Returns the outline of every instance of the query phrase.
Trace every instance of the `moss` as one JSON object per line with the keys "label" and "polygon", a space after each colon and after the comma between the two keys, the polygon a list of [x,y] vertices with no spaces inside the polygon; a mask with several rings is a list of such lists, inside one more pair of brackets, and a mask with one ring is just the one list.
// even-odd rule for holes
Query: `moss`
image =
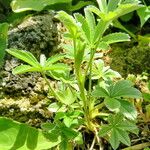
{"label": "moss", "polygon": [[126,43],[124,44],[117,44],[112,46],[112,51],[110,55],[109,55],[111,58],[111,68],[117,71],[121,74],[126,77],[129,74],[142,74],[140,73],[145,72],[150,73],[150,62],[149,64],[150,57],[150,46],[148,45],[133,45],[133,43]]}

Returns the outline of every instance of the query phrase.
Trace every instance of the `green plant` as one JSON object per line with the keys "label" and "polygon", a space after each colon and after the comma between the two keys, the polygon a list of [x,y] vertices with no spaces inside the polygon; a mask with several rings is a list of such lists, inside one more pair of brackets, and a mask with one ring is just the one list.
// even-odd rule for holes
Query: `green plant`
{"label": "green plant", "polygon": [[23,150],[32,149],[40,150],[44,148],[44,149],[48,149],[52,147],[53,147],[59,143],[60,143],[60,138],[49,141],[47,139],[46,133],[42,132],[42,130],[36,129],[25,124],[21,123],[19,123],[10,119],[2,117],[0,117],[0,133],[1,131],[0,138],[0,149],[7,150],[9,149],[14,150],[21,149]]}
{"label": "green plant", "polygon": [[[141,30],[145,23],[148,22],[148,21],[150,17],[150,7],[148,1],[147,4],[144,0],[140,0],[140,3],[144,4],[143,5],[140,9],[136,10],[136,14],[137,14],[140,20],[141,21],[137,24],[139,24],[137,28],[136,29],[134,24],[133,26],[134,18],[137,16],[134,13],[134,12],[129,13],[123,16],[121,16],[119,20],[116,20],[113,22],[114,26],[115,27],[120,29],[126,32],[132,37],[136,40],[138,41],[140,40],[136,37],[136,33],[140,31],[138,30]],[[127,23],[128,21],[128,24],[126,26],[123,24],[121,23]],[[131,22],[132,19],[132,24],[129,23],[129,21]]]}
{"label": "green plant", "polygon": [[4,57],[5,55],[5,50],[7,46],[7,39],[8,25],[7,23],[3,23],[1,24],[0,25],[0,68],[2,66]]}
{"label": "green plant", "polygon": [[[111,145],[116,150],[120,142],[130,146],[129,132],[131,132],[130,127],[135,131],[131,131],[137,134],[137,128],[134,123],[137,116],[136,110],[132,102],[131,98],[141,98],[141,94],[137,89],[133,88],[131,83],[127,80],[123,80],[116,82],[112,82],[112,79],[120,75],[106,67],[101,59],[97,60],[96,55],[99,49],[103,50],[108,49],[110,44],[118,42],[129,41],[129,36],[124,33],[114,33],[107,35],[103,35],[108,28],[112,21],[123,15],[140,8],[138,1],[132,1],[132,3],[127,1],[120,3],[119,0],[114,3],[110,0],[107,4],[106,0],[102,0],[98,2],[97,0],[99,8],[93,6],[89,6],[84,9],[85,16],[75,12],[74,17],[69,15],[63,11],[58,12],[56,16],[59,20],[61,20],[68,30],[64,36],[70,40],[69,44],[64,47],[67,51],[66,54],[61,54],[53,56],[46,60],[45,56],[41,54],[40,64],[30,52],[11,49],[6,51],[10,54],[27,63],[29,65],[20,65],[13,70],[13,74],[19,74],[29,72],[40,72],[49,86],[50,91],[57,101],[49,106],[49,110],[55,112],[54,122],[43,125],[43,129],[47,131],[49,139],[59,137],[58,133],[60,133],[61,141],[57,148],[62,149],[73,149],[76,145],[83,144],[81,133],[84,128],[86,132],[92,132],[94,136],[93,142],[89,149],[92,150],[96,140],[101,148],[102,144],[99,135],[109,140]],[[58,62],[59,60],[66,58],[73,59],[74,65],[71,75],[69,66],[63,63]],[[54,88],[48,80],[47,76],[50,76],[57,80],[59,84]],[[104,127],[99,121],[103,122],[104,119],[109,123]],[[98,80],[96,86],[92,85],[94,79]],[[95,13],[99,18],[97,21],[93,13]],[[89,81],[86,88],[86,81],[87,77]],[[123,126],[127,122],[127,127]],[[118,125],[117,121],[120,121]]]}
{"label": "green plant", "polygon": [[92,1],[84,1],[82,0],[78,1],[75,5],[71,4],[73,3],[73,0],[54,0],[56,1],[42,0],[38,1],[34,0],[13,0],[11,4],[12,9],[13,11],[19,13],[17,12],[29,11],[27,10],[41,11],[45,9],[48,9],[59,10],[63,8],[63,10],[70,11],[74,11],[80,9],[85,6],[90,4],[94,4],[93,3]]}
{"label": "green plant", "polygon": [[148,89],[149,91],[148,92],[144,92],[142,93],[144,101],[145,102],[149,103],[145,106],[145,114],[143,114],[143,120],[146,122],[148,122],[150,118],[150,103],[149,105],[150,99],[150,81],[148,81]]}

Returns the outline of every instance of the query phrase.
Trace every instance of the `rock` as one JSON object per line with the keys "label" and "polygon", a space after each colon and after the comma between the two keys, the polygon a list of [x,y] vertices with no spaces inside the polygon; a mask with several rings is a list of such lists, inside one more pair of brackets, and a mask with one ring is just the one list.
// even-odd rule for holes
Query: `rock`
{"label": "rock", "polygon": [[32,52],[38,59],[41,53],[45,54],[47,57],[50,56],[50,53],[55,51],[56,50],[59,43],[58,38],[57,24],[54,20],[53,22],[54,13],[48,13],[50,14],[45,14],[41,15],[33,16],[26,19],[20,24],[16,27],[12,29],[9,31],[8,48],[15,48]]}
{"label": "rock", "polygon": [[46,108],[48,105],[49,101],[46,97],[42,99],[36,103],[32,104],[32,102],[29,98],[25,97],[21,97],[13,98],[5,97],[4,99],[0,101],[0,116],[3,116],[14,119],[15,120],[23,123],[27,123],[35,127],[40,127],[43,122],[49,121],[52,119],[52,115],[54,115]]}
{"label": "rock", "polygon": [[[39,58],[40,54],[44,54],[48,57],[57,50],[57,46],[59,45],[60,37],[60,35],[57,30],[57,25],[60,26],[58,22],[54,21],[53,22],[54,13],[51,12],[51,13],[34,16],[30,17],[25,20],[20,24],[17,27],[10,29],[8,39],[8,48],[17,48],[17,49],[30,51],[35,57]],[[13,75],[12,73],[12,69],[21,64],[23,62],[7,54],[6,56],[5,63],[3,67],[0,72],[0,97],[4,97],[1,95],[8,95],[17,96],[30,95],[31,91],[36,94],[37,93],[45,93],[45,91],[37,91],[37,83],[40,87],[40,82],[43,82],[38,80],[41,77],[39,73],[28,73],[21,75]]]}

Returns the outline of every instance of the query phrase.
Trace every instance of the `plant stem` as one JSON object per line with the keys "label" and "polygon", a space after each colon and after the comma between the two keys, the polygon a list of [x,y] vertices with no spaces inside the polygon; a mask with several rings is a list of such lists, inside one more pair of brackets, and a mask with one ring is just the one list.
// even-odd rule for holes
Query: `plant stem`
{"label": "plant stem", "polygon": [[91,95],[92,85],[92,70],[93,62],[95,51],[96,50],[91,50],[91,53],[89,67],[89,87],[88,91],[89,101],[91,99]]}
{"label": "plant stem", "polygon": [[100,109],[105,106],[104,102],[101,103],[95,106],[95,109]]}
{"label": "plant stem", "polygon": [[59,97],[51,85],[45,74],[46,73],[42,73],[42,75],[46,82],[48,86],[51,91],[53,96],[58,100],[60,101]]}
{"label": "plant stem", "polygon": [[91,146],[89,149],[89,150],[93,150],[96,140],[96,139],[95,135]]}
{"label": "plant stem", "polygon": [[92,62],[95,52],[94,52],[90,54],[90,59],[85,72],[85,77],[84,77],[85,79],[88,73],[88,71],[92,63]]}
{"label": "plant stem", "polygon": [[97,140],[97,142],[99,146],[99,150],[103,150],[104,149],[103,146],[101,139],[99,138],[97,128],[95,131],[95,136]]}
{"label": "plant stem", "polygon": [[84,85],[84,80],[82,80],[82,76],[81,73],[80,68],[77,67],[76,60],[76,50],[77,52],[76,44],[76,40],[74,37],[73,41],[74,49],[74,54],[75,60],[74,64],[75,62],[74,68],[75,66],[75,73],[79,88],[81,95],[81,97],[85,105],[86,105],[86,99]]}
{"label": "plant stem", "polygon": [[[75,69],[75,73],[79,88],[80,92],[80,95],[83,102],[84,114],[85,121],[88,129],[92,131],[94,131],[94,125],[91,120],[92,120],[90,113],[91,113],[91,109],[93,109],[93,106],[91,105],[92,101],[91,100],[92,84],[92,68],[94,56],[99,45],[99,41],[101,40],[103,34],[107,28],[107,27],[109,24],[109,22],[102,21],[101,24],[102,25],[101,27],[100,34],[99,32],[100,36],[99,35],[98,39],[94,47],[92,49],[91,47],[90,59],[89,61],[86,69],[84,75],[82,75],[81,68],[81,67],[79,68],[78,64],[77,66],[76,58],[77,60],[76,55],[77,51],[76,40],[77,40],[75,36],[73,39],[74,53],[75,62],[74,63]],[[89,70],[89,85],[88,96],[87,98],[85,87],[84,89],[85,81],[86,77],[88,73]]]}
{"label": "plant stem", "polygon": [[88,108],[87,99],[86,92],[84,87],[85,81],[84,77],[81,73],[81,68],[79,68],[78,64],[77,66],[76,57],[76,53],[77,49],[76,44],[76,40],[74,37],[73,41],[74,49],[74,54],[75,60],[74,64],[75,70],[75,74],[78,84],[79,89],[80,91],[80,95],[83,102],[83,108],[85,121],[88,128],[90,129],[91,123],[90,124],[89,112]]}
{"label": "plant stem", "polygon": [[103,35],[103,34],[107,28],[109,24],[109,22],[105,21],[107,22],[103,21],[101,23],[101,28],[98,39],[94,47],[92,49],[91,47],[90,59],[87,66],[85,73],[85,77],[84,77],[85,79],[88,73],[88,69],[90,71],[89,74],[89,95],[91,92],[92,85],[91,84],[92,80],[91,82],[92,69],[94,56],[99,45],[99,43]]}
{"label": "plant stem", "polygon": [[146,143],[139,144],[132,146],[131,146],[127,148],[121,149],[124,150],[138,150],[143,149],[150,146],[150,142],[146,142]]}

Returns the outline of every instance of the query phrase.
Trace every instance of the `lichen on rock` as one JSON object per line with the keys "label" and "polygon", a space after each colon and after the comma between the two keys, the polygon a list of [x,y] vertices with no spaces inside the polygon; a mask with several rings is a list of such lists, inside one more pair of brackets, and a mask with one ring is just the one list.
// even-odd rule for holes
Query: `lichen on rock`
{"label": "lichen on rock", "polygon": [[51,13],[40,15],[33,16],[26,19],[20,24],[17,27],[13,28],[9,31],[8,48],[15,48],[32,52],[35,56],[39,58],[40,54],[42,53],[46,55],[46,56],[50,56],[50,53],[56,50],[59,43],[58,36],[57,26],[57,22],[54,21],[54,13],[51,12]]}

